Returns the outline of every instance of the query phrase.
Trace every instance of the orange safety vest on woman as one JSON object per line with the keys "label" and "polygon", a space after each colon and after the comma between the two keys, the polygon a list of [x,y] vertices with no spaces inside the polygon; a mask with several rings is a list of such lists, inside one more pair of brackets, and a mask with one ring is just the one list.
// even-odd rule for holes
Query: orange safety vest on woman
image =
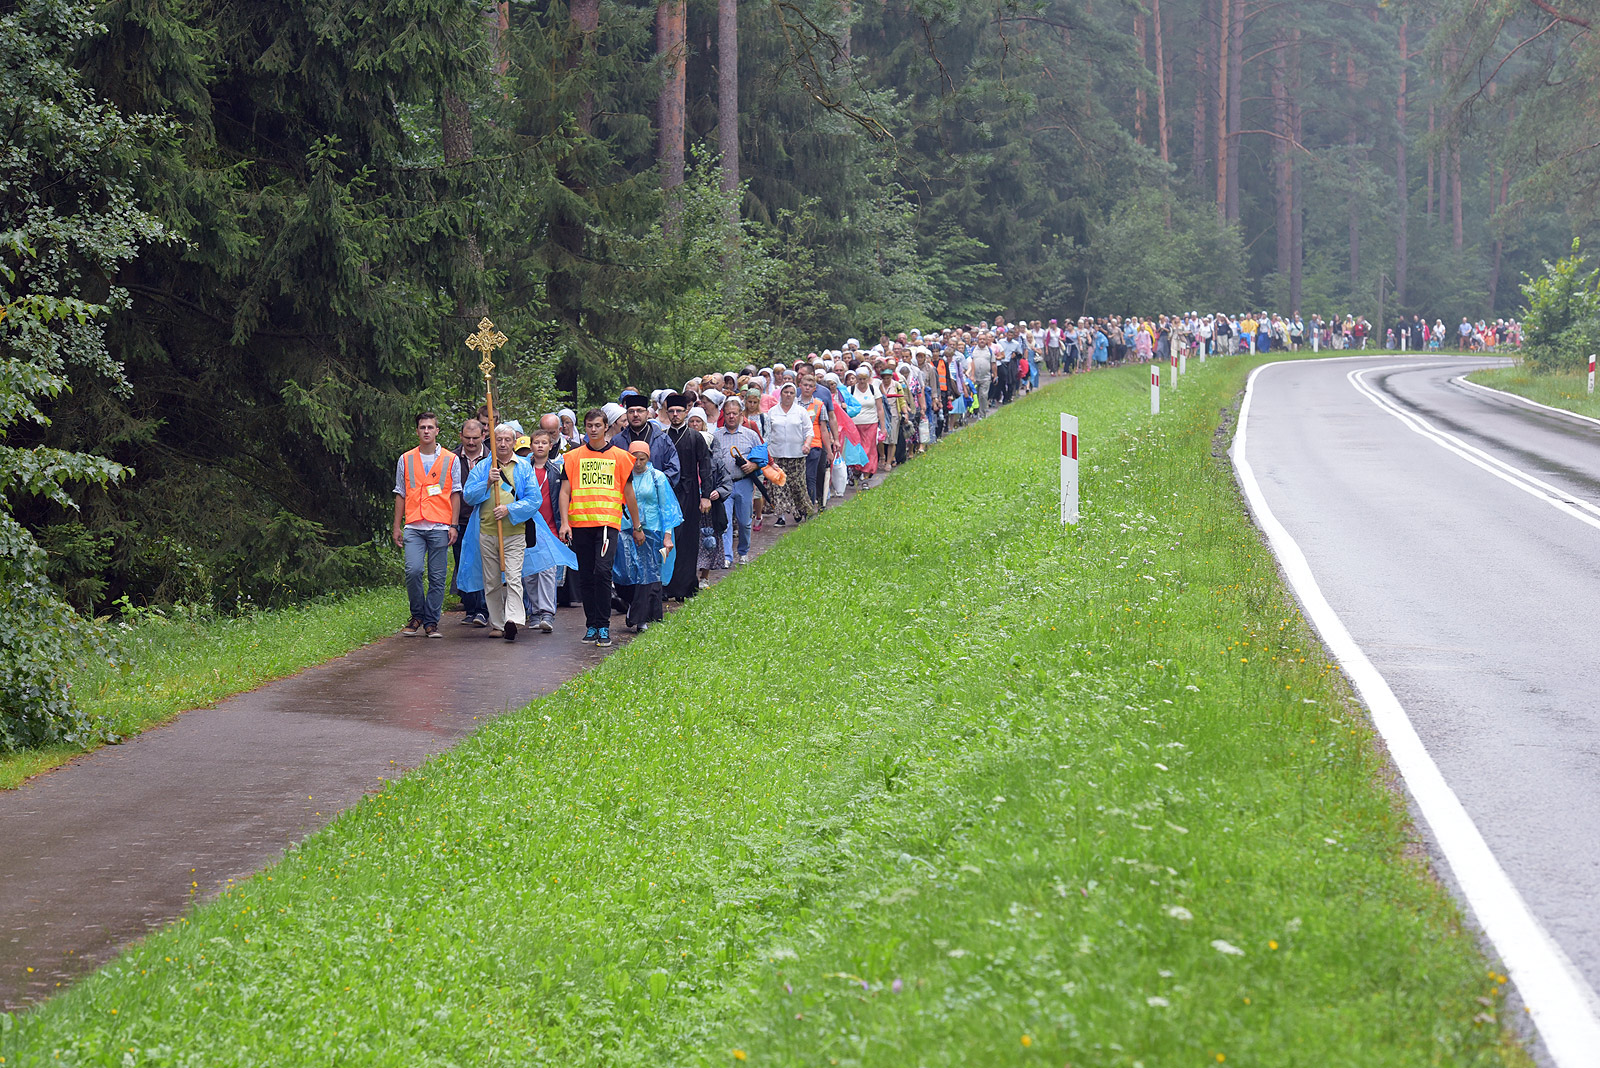
{"label": "orange safety vest on woman", "polygon": [[937,362],[937,371],[938,389],[942,392],[948,392],[947,362],[941,357]]}
{"label": "orange safety vest on woman", "polygon": [[405,516],[407,525],[426,522],[448,525],[452,523],[452,485],[459,480],[451,477],[459,458],[449,450],[438,446],[432,471],[426,471],[419,446],[404,454],[402,458],[403,484],[405,491]]}
{"label": "orange safety vest on woman", "polygon": [[594,450],[586,443],[569,451],[561,457],[571,489],[570,504],[565,519],[573,528],[607,526],[620,529],[624,503],[623,488],[632,472],[633,460],[627,451],[610,445],[604,452]]}

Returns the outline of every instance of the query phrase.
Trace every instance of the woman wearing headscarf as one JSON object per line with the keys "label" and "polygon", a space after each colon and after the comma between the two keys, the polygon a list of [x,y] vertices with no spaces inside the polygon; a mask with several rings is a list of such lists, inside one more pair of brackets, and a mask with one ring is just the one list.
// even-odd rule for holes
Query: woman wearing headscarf
{"label": "woman wearing headscarf", "polygon": [[788,382],[781,387],[778,403],[768,410],[769,432],[767,442],[771,460],[785,475],[782,485],[773,485],[769,479],[769,492],[773,501],[773,510],[779,513],[777,525],[784,526],[783,510],[793,510],[797,523],[816,513],[806,485],[806,459],[812,428],[812,413],[797,401],[797,389],[794,383]]}
{"label": "woman wearing headscarf", "polygon": [[682,528],[685,542],[694,536],[698,537],[696,563],[700,589],[707,586],[710,570],[729,567],[732,561],[724,556],[723,535],[729,526],[728,501],[732,487],[730,459],[719,450],[711,424],[699,409],[690,412],[687,419],[690,430],[703,437],[711,454],[712,478],[708,498],[712,503],[711,510],[699,516],[698,529],[690,533],[693,521]]}
{"label": "woman wearing headscarf", "polygon": [[889,472],[904,459],[903,429],[906,417],[905,385],[898,377],[892,363],[886,363],[877,371],[883,396],[885,416],[883,426],[884,437],[880,444],[880,466]]}
{"label": "woman wearing headscarf", "polygon": [[729,482],[725,505],[731,512],[727,522],[723,553],[741,563],[748,563],[755,481],[760,478],[760,466],[747,458],[760,441],[756,433],[745,426],[744,405],[738,397],[730,397],[724,402],[723,423],[713,433],[713,461],[722,466]]}
{"label": "woman wearing headscarf", "polygon": [[859,407],[850,417],[855,430],[856,440],[852,443],[863,453],[858,463],[850,449],[847,435],[847,462],[852,474],[857,476],[874,474],[878,466],[878,448],[881,423],[887,419],[881,390],[877,385],[870,366],[864,363],[856,369],[853,382],[847,382],[844,393]]}
{"label": "woman wearing headscarf", "polygon": [[922,432],[926,417],[925,385],[923,377],[918,369],[906,362],[901,362],[897,369],[902,385],[906,404],[906,418],[909,440],[905,443],[908,451],[911,443],[916,443],[916,453],[925,451],[926,446],[923,440]]}
{"label": "woman wearing headscarf", "polygon": [[[757,436],[759,442],[765,443],[768,428],[768,418],[763,403],[763,398],[757,388],[753,387],[744,394],[745,415],[743,425]],[[757,478],[754,483],[757,494],[753,501],[753,529],[758,532],[762,529],[764,510],[769,494],[768,488],[764,480]],[[762,380],[758,377],[752,381],[758,383]]]}
{"label": "woman wearing headscarf", "polygon": [[575,412],[569,408],[562,408],[559,412],[560,425],[558,449],[552,450],[554,454],[558,455],[582,443],[582,434],[577,425]]}
{"label": "woman wearing headscarf", "polygon": [[[650,444],[644,441],[634,441],[628,447],[634,466],[631,480],[640,518],[639,525],[645,535],[642,544],[629,537],[619,538],[614,568],[614,582],[632,586],[633,592],[625,622],[637,633],[663,618],[661,581],[663,564],[673,547],[672,532],[683,520],[676,496],[666,475],[650,463]],[[634,525],[625,511],[622,518],[622,530],[627,531]]]}

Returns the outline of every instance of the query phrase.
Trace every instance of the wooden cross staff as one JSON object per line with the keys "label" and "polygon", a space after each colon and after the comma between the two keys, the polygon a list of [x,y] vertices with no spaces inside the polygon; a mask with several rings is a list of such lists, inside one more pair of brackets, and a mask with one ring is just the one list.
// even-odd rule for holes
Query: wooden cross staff
{"label": "wooden cross staff", "polygon": [[[494,442],[494,428],[497,424],[492,395],[493,352],[507,342],[507,336],[496,330],[491,320],[486,317],[480,319],[478,332],[469,336],[465,343],[472,350],[481,353],[479,368],[485,379],[486,397],[490,426],[490,441]],[[501,586],[506,584],[505,558],[502,521],[496,517],[496,531],[499,556]],[[492,477],[493,506],[498,509],[502,502],[499,477]],[[491,455],[498,475],[498,458],[494,456],[494,448],[491,443]]]}

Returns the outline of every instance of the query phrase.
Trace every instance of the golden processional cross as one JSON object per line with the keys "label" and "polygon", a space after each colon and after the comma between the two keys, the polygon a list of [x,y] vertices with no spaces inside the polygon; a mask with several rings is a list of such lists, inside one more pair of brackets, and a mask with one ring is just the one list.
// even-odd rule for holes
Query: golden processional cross
{"label": "golden processional cross", "polygon": [[[492,392],[493,352],[509,340],[504,334],[496,330],[491,320],[484,316],[478,323],[478,332],[469,336],[465,343],[471,350],[482,353],[479,368],[485,378],[486,400],[490,426],[486,428],[491,444],[491,453],[494,452],[494,428],[497,424],[494,408]],[[506,577],[503,521],[496,517],[496,530],[499,555],[501,586],[506,585]],[[497,510],[501,504],[501,478],[495,477],[490,479],[493,490],[493,504]],[[498,467],[500,461],[496,456],[493,463]]]}

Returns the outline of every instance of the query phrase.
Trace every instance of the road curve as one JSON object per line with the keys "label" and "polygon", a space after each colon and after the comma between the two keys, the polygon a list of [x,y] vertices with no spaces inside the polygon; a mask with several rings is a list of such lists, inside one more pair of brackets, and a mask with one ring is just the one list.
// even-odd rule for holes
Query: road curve
{"label": "road curve", "polygon": [[[1265,367],[1253,380],[1240,477],[1293,540],[1323,597],[1403,708],[1423,746],[1538,924],[1558,948],[1574,992],[1594,1010],[1600,967],[1600,698],[1600,425],[1464,384],[1459,377],[1495,361],[1449,356],[1307,361]],[[1541,1021],[1557,1063],[1567,1064]]]}

